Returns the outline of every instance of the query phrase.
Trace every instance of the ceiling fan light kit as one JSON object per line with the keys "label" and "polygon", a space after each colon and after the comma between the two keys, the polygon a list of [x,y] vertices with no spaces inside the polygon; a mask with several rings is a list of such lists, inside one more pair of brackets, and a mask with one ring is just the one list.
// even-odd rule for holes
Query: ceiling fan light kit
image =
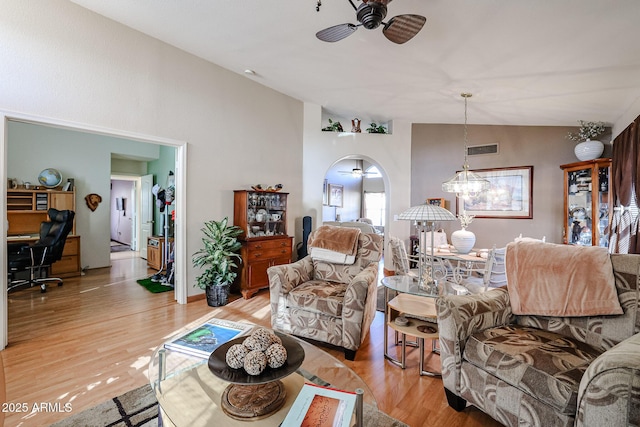
{"label": "ceiling fan light kit", "polygon": [[387,39],[397,44],[402,44],[412,39],[422,28],[427,20],[424,16],[412,14],[397,15],[385,23],[384,20],[387,15],[387,5],[392,0],[363,0],[363,3],[357,7],[352,0],[348,0],[356,12],[356,18],[359,24],[354,24],[348,23],[336,25],[317,32],[316,36],[319,40],[327,42],[336,42],[345,38],[352,34],[361,26],[369,30],[377,28],[382,24],[384,26],[382,31]]}

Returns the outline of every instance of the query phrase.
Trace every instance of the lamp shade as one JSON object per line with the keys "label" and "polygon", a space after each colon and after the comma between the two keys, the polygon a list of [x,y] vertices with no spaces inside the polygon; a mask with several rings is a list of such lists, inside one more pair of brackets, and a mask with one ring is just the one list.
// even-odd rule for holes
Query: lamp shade
{"label": "lamp shade", "polygon": [[434,222],[439,221],[449,221],[456,220],[456,217],[448,210],[439,206],[427,204],[414,206],[401,213],[398,218],[401,220],[424,221],[430,221]]}

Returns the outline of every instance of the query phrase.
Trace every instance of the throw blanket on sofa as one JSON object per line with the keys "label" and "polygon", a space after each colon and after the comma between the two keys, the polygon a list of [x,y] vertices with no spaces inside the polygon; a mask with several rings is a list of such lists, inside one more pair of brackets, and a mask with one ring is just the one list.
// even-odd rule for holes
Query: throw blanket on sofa
{"label": "throw blanket on sofa", "polygon": [[617,294],[610,256],[605,248],[562,245],[538,242],[521,242],[507,244],[506,263],[507,283],[513,314],[524,314],[548,316],[585,316],[623,314]]}
{"label": "throw blanket on sofa", "polygon": [[314,259],[318,259],[332,263],[351,264],[355,263],[355,258],[358,246],[358,239],[361,231],[357,228],[352,228],[332,226],[325,225],[318,228],[309,238],[308,245],[311,249],[310,255]]}

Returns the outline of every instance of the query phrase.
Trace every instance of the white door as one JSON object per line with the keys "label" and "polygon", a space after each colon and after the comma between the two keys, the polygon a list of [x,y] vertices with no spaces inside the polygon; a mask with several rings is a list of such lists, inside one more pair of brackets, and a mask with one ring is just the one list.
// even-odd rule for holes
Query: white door
{"label": "white door", "polygon": [[140,231],[140,240],[139,245],[140,257],[147,260],[147,247],[148,237],[151,237],[153,233],[153,208],[154,204],[152,191],[153,183],[153,175],[149,174],[141,177],[141,191],[140,196],[141,200],[140,217],[140,222],[141,226]]}

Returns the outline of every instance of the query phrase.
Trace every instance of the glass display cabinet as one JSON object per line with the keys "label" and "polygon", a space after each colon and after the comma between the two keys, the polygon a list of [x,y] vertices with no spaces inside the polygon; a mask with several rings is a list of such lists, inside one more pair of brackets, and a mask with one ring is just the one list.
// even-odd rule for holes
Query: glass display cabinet
{"label": "glass display cabinet", "polygon": [[609,190],[610,182],[611,159],[602,158],[593,160],[572,163],[560,166],[564,173],[564,209],[565,221],[563,227],[563,242],[566,244],[608,247],[608,240],[607,228],[610,222],[609,209],[611,205],[611,198]]}
{"label": "glass display cabinet", "polygon": [[293,238],[287,235],[287,200],[288,194],[274,191],[236,190],[234,194],[234,225],[239,226],[244,232],[239,238],[242,244],[241,253],[242,261],[237,280],[234,286],[239,289],[245,299],[249,298],[260,290],[269,286],[267,272],[269,266],[291,263]]}

